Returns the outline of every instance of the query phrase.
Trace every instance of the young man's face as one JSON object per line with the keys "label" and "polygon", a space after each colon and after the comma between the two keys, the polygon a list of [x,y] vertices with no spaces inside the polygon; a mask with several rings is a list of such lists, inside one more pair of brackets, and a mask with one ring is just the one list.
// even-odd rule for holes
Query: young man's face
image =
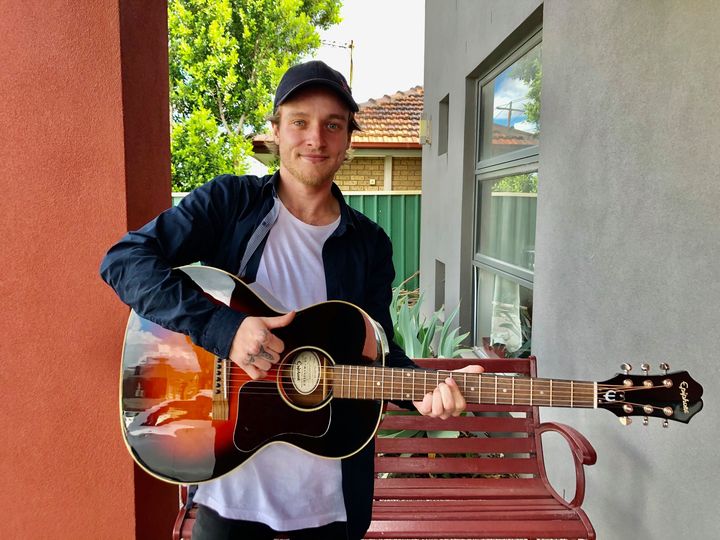
{"label": "young man's face", "polygon": [[350,112],[344,101],[331,90],[321,87],[311,87],[300,90],[279,107],[279,123],[273,125],[274,141],[279,148],[281,178],[285,181],[296,181],[308,186],[317,187],[331,183],[335,174],[342,164],[350,144],[349,120]]}

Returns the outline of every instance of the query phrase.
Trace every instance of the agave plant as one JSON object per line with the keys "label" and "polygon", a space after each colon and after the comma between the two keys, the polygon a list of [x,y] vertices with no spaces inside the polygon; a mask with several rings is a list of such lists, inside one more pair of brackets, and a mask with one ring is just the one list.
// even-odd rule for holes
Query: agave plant
{"label": "agave plant", "polygon": [[426,358],[430,357],[453,358],[459,357],[469,349],[462,349],[461,344],[469,333],[460,334],[459,327],[453,328],[453,323],[459,312],[459,305],[445,318],[444,313],[444,306],[434,312],[429,319],[422,318],[421,309],[424,296],[413,291],[408,293],[401,286],[414,276],[411,277],[393,290],[392,305],[391,313],[394,331],[394,338],[397,344],[402,347],[407,355],[412,358]]}
{"label": "agave plant", "polygon": [[[423,296],[415,291],[406,291],[402,286],[415,276],[415,274],[393,289],[391,313],[394,331],[394,339],[410,358],[427,358],[431,357],[452,358],[460,357],[462,353],[469,351],[460,346],[469,333],[460,334],[459,328],[452,328],[452,324],[459,311],[459,305],[448,316],[444,318],[444,308],[439,309],[427,319],[421,315]],[[443,431],[381,430],[378,434],[382,437],[404,437],[455,438],[461,434],[457,431]],[[391,411],[385,414],[409,414],[403,411]]]}

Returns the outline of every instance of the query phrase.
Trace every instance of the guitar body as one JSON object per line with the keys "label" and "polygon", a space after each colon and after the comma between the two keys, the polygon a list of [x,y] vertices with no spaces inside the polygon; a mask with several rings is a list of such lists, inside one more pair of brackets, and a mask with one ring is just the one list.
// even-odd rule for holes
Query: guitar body
{"label": "guitar body", "polygon": [[[367,366],[383,360],[386,344],[381,328],[356,306],[343,301],[329,301],[298,311],[291,325],[274,331],[286,346],[281,360],[265,379],[254,381],[234,363],[217,357],[192,343],[187,336],[163,328],[131,312],[122,357],[120,393],[121,422],[124,438],[133,457],[141,467],[162,480],[178,483],[199,483],[223,476],[244,463],[257,451],[270,444],[289,444],[323,457],[342,458],[358,452],[372,439],[380,420],[382,401],[333,399],[333,381],[326,368],[336,364]],[[283,312],[272,307],[234,276],[210,267],[185,267],[181,269],[206,294],[238,311],[254,316],[276,316]]]}

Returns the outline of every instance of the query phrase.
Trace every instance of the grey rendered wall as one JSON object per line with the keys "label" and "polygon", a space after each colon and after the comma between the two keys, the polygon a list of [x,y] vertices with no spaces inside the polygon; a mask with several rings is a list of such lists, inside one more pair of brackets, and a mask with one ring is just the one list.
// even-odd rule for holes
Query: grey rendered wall
{"label": "grey rendered wall", "polygon": [[[705,408],[687,425],[673,424],[665,431],[656,420],[644,428],[639,420],[624,428],[608,411],[543,410],[542,419],[564,421],[588,436],[598,451],[598,464],[588,469],[586,509],[601,538],[669,540],[717,538],[720,413],[714,391],[720,381],[717,355],[720,297],[720,155],[718,149],[720,138],[720,3],[713,1],[589,1],[547,0],[543,10],[543,76],[541,148],[537,230],[533,351],[538,357],[540,376],[597,380],[608,379],[623,361],[638,365],[666,361],[675,369],[687,369],[705,388]],[[447,157],[439,157],[430,145],[423,152],[423,222],[421,250],[421,287],[432,291],[434,259],[446,257],[446,298],[469,300],[469,260],[462,244],[469,242],[471,213],[472,175],[462,157],[470,153],[465,80],[533,9],[535,2],[427,1],[425,87],[427,113],[433,113],[440,98],[450,92],[450,139]],[[546,440],[546,459],[557,487],[573,492],[567,454],[557,439]]]}

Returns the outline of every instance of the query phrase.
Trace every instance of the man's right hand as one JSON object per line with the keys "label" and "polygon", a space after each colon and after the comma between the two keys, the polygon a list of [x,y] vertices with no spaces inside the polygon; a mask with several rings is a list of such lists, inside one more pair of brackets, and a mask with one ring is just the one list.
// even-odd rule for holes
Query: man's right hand
{"label": "man's right hand", "polygon": [[272,333],[272,330],[286,326],[293,320],[296,312],[293,311],[281,316],[271,317],[247,317],[241,324],[233,340],[229,356],[231,360],[237,364],[253,379],[260,379],[265,377],[274,364],[278,362],[284,349],[284,343]]}

